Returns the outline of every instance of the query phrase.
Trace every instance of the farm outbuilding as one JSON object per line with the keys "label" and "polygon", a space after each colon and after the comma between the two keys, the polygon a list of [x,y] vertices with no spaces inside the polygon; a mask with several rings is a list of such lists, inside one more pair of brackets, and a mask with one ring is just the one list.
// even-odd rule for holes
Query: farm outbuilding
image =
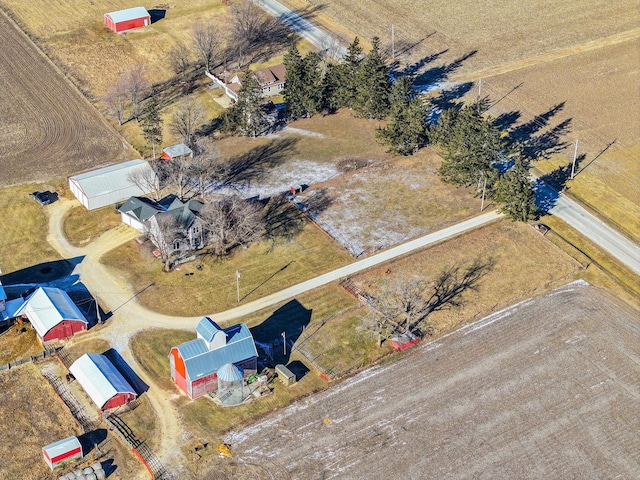
{"label": "farm outbuilding", "polygon": [[85,208],[92,210],[124,201],[133,196],[145,196],[153,191],[153,182],[142,182],[134,183],[131,179],[131,175],[139,175],[152,180],[155,174],[148,162],[138,159],[107,167],[68,178],[69,187],[71,191]]}
{"label": "farm outbuilding", "polygon": [[166,160],[171,160],[178,159],[186,157],[192,157],[193,151],[186,145],[181,143],[173,146],[162,148],[162,158]]}
{"label": "farm outbuilding", "polygon": [[218,373],[221,368],[228,364],[239,367],[235,373],[227,371],[227,379],[234,379],[238,371],[242,372],[243,379],[257,371],[257,362],[258,354],[251,334],[246,324],[238,324],[222,330],[210,317],[204,317],[198,324],[196,328],[197,338],[172,348],[169,356],[171,373],[172,378],[183,392],[193,399],[218,390]]}
{"label": "farm outbuilding", "polygon": [[106,356],[94,353],[87,353],[82,356],[72,364],[69,370],[96,405],[103,411],[124,405],[136,399],[137,393],[113,364]]}
{"label": "farm outbuilding", "polygon": [[51,287],[40,287],[27,298],[20,308],[14,313],[14,317],[26,316],[34,328],[43,343],[69,338],[79,332],[88,330],[88,321],[65,291]]}
{"label": "farm outbuilding", "polygon": [[50,468],[52,470],[62,463],[82,458],[83,457],[83,453],[81,444],[77,437],[71,435],[70,437],[57,441],[42,448],[43,457]]}
{"label": "farm outbuilding", "polygon": [[104,14],[104,23],[109,29],[117,33],[137,28],[139,28],[151,25],[151,18],[149,12],[143,7],[134,7],[131,8]]}

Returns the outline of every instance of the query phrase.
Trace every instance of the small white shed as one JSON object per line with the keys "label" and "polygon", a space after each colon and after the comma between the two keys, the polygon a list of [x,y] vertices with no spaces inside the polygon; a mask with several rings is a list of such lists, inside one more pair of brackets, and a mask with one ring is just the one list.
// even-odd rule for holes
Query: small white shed
{"label": "small white shed", "polygon": [[86,209],[91,210],[125,201],[132,196],[145,196],[153,191],[152,182],[148,185],[139,185],[131,181],[131,175],[143,174],[148,178],[153,178],[154,171],[147,161],[137,159],[74,176],[68,178],[69,189]]}
{"label": "small white shed", "polygon": [[82,458],[83,456],[82,446],[77,437],[71,435],[70,437],[57,441],[42,448],[42,451],[44,459],[50,468],[52,470],[62,463]]}

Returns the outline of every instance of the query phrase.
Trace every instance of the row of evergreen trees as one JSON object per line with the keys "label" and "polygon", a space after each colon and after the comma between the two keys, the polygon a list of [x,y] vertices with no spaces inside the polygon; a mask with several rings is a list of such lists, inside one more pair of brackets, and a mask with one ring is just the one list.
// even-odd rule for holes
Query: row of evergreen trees
{"label": "row of evergreen trees", "polygon": [[[373,38],[371,51],[365,56],[357,36],[341,62],[327,64],[324,68],[319,54],[311,51],[303,57],[293,44],[283,58],[288,78],[283,93],[287,116],[292,120],[312,116],[321,112],[331,113],[343,108],[349,108],[361,118],[387,120],[385,126],[377,129],[376,136],[389,152],[398,155],[412,155],[428,144],[434,144],[445,158],[439,171],[441,180],[462,187],[478,186],[477,192],[503,205],[502,211],[515,220],[527,221],[537,217],[533,186],[529,176],[530,159],[525,156],[520,145],[501,132],[494,119],[486,114],[486,102],[479,100],[471,105],[457,104],[442,113],[436,125],[429,125],[428,119],[430,104],[415,90],[412,79],[404,75],[392,81],[391,73],[380,52],[379,38]],[[254,74],[247,72],[238,101],[225,115],[223,126],[226,130],[256,137],[265,127],[265,113],[261,106],[260,85]]]}

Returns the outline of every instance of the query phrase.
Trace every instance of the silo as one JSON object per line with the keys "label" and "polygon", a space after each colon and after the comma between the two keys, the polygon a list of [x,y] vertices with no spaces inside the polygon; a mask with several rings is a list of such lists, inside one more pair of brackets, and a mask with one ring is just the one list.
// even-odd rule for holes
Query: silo
{"label": "silo", "polygon": [[243,386],[244,382],[244,373],[242,369],[230,363],[227,363],[218,369],[217,373],[218,381],[218,386],[217,397],[224,407],[225,406],[239,405],[244,399],[244,390]]}

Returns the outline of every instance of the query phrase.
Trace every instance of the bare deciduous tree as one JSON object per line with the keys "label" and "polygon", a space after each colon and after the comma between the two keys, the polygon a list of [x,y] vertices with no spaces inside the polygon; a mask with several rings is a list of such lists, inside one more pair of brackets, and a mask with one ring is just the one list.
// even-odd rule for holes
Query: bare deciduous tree
{"label": "bare deciduous tree", "polygon": [[385,339],[398,334],[419,332],[426,336],[432,334],[433,327],[427,320],[428,316],[433,312],[462,305],[463,295],[467,290],[476,290],[479,280],[493,267],[493,261],[476,259],[470,266],[464,269],[457,267],[449,268],[441,272],[437,278],[430,282],[420,277],[398,277],[384,285],[377,299],[372,302],[376,311],[369,320],[370,326],[378,336],[378,346]]}
{"label": "bare deciduous tree", "polygon": [[190,52],[187,46],[182,42],[178,42],[174,47],[170,49],[169,54],[169,62],[172,69],[176,74],[182,74],[186,72],[190,65]]}
{"label": "bare deciduous tree", "polygon": [[264,32],[266,24],[264,11],[250,0],[244,0],[233,4],[231,9],[232,13],[231,28],[231,44],[235,46],[236,52],[238,56],[238,66],[242,65],[244,55],[258,42]]}
{"label": "bare deciduous tree", "polygon": [[181,250],[176,247],[176,242],[180,242],[182,238],[182,229],[174,217],[168,214],[160,214],[152,217],[149,223],[149,227],[147,232],[147,236],[156,247],[160,253],[160,258],[164,264],[163,271],[169,271],[171,267],[171,263],[176,254]]}
{"label": "bare deciduous tree", "polygon": [[189,173],[193,180],[197,181],[198,195],[203,196],[205,195],[207,188],[210,183],[223,183],[230,174],[230,166],[222,157],[220,153],[214,144],[213,140],[207,138],[200,140],[194,144],[193,151],[193,158],[189,166]]}
{"label": "bare deciduous tree", "polygon": [[264,222],[260,205],[243,199],[238,196],[232,195],[218,199],[212,199],[206,202],[199,215],[209,233],[209,242],[215,255],[223,256],[229,253],[234,247],[254,241],[261,237],[264,230]]}
{"label": "bare deciduous tree", "polygon": [[106,106],[110,112],[110,113],[114,115],[118,121],[119,125],[124,124],[124,114],[126,109],[128,97],[128,88],[126,80],[123,76],[120,76],[108,89],[103,99]]}
{"label": "bare deciduous tree", "polygon": [[146,93],[150,88],[148,79],[143,64],[137,64],[127,70],[123,75],[132,106],[134,118],[138,119],[140,112],[140,105]]}
{"label": "bare deciduous tree", "polygon": [[158,173],[161,179],[161,183],[165,188],[172,189],[177,197],[184,200],[188,193],[190,180],[190,163],[191,159],[187,156],[181,156],[168,161],[158,161],[159,169]]}
{"label": "bare deciduous tree", "polygon": [[154,193],[155,200],[159,200],[160,198],[161,187],[160,178],[157,174],[155,165],[151,162],[152,169],[142,169],[131,172],[128,176],[128,180],[142,190],[146,192],[150,191]]}
{"label": "bare deciduous tree", "polygon": [[177,108],[170,120],[169,125],[171,133],[180,136],[186,145],[192,146],[193,136],[196,131],[203,123],[205,116],[204,111],[200,103],[193,99],[190,99],[181,103]]}
{"label": "bare deciduous tree", "polygon": [[210,71],[216,57],[218,56],[221,45],[221,37],[215,25],[212,23],[197,22],[194,27],[191,36],[193,47],[197,55],[200,59],[206,70],[206,71]]}

